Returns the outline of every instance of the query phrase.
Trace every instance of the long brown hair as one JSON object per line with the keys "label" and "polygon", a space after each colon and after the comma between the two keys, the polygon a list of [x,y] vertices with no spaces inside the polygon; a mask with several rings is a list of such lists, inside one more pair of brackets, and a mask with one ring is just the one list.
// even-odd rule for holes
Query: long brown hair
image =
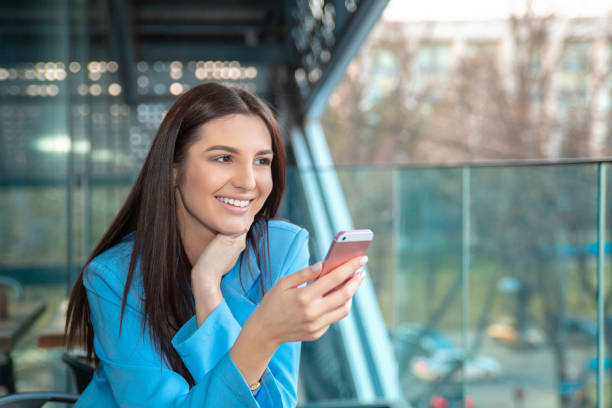
{"label": "long brown hair", "polygon": [[65,332],[67,346],[84,345],[89,359],[97,361],[93,344],[94,335],[83,277],[84,270],[95,257],[117,244],[129,233],[134,232],[133,248],[122,300],[121,320],[138,258],[145,296],[143,328],[148,323],[149,333],[155,346],[172,369],[183,376],[192,387],[194,381],[170,341],[177,331],[194,313],[193,298],[190,287],[191,265],[185,253],[177,227],[175,192],[173,185],[173,166],[180,168],[187,156],[188,149],[198,138],[200,128],[212,120],[232,114],[257,115],[266,125],[272,139],[273,160],[271,164],[273,189],[256,217],[247,235],[247,242],[254,250],[257,263],[262,274],[260,281],[262,293],[269,276],[269,254],[267,223],[277,212],[285,188],[285,153],[279,126],[270,108],[258,98],[246,91],[214,83],[205,83],[192,88],[178,99],[164,117],[135,183],[122,207],[81,270],[72,290],[67,312]]}

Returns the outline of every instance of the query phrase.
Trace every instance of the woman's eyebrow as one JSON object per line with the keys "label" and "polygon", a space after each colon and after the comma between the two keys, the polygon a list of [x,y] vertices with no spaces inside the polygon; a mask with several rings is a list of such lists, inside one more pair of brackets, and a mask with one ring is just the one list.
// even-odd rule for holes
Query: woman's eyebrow
{"label": "woman's eyebrow", "polygon": [[[206,149],[205,152],[207,152],[215,150],[221,150],[236,154],[240,151],[233,147],[221,145],[215,145]],[[258,152],[257,151],[257,155],[262,155],[273,154],[273,150],[269,149],[265,149],[267,150],[262,150]]]}
{"label": "woman's eyebrow", "polygon": [[238,150],[234,148],[229,146],[219,145],[215,145],[206,149],[205,152],[216,150],[222,150],[227,151],[231,153],[238,153]]}

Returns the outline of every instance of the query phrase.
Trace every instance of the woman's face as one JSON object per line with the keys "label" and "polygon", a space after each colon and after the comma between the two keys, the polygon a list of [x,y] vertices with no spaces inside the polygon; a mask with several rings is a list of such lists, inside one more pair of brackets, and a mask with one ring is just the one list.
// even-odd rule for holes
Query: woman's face
{"label": "woman's face", "polygon": [[254,115],[233,114],[209,122],[199,129],[198,140],[189,148],[186,159],[182,165],[182,172],[175,168],[175,178],[178,216],[182,231],[193,237],[209,236],[217,233],[236,235],[247,231],[272,190],[273,185],[271,167],[273,157],[271,137],[265,124],[262,119]]}

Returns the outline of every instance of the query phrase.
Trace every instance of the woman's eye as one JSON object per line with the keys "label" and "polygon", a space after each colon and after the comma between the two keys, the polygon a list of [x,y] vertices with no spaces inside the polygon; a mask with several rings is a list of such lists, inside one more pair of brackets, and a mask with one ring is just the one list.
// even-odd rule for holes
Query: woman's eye
{"label": "woman's eye", "polygon": [[222,163],[225,163],[231,161],[231,157],[228,155],[222,155],[224,156],[219,156],[215,158],[215,161]]}
{"label": "woman's eye", "polygon": [[256,164],[261,165],[266,165],[266,166],[271,164],[271,160],[268,158],[259,158],[261,159],[256,159]]}

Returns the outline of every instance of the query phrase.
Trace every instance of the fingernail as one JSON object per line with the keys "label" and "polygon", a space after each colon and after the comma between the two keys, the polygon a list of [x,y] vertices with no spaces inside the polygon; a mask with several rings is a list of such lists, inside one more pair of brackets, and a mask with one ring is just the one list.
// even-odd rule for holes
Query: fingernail
{"label": "fingernail", "polygon": [[364,256],[360,258],[359,263],[362,266],[366,265],[368,261],[368,256]]}
{"label": "fingernail", "polygon": [[361,279],[365,276],[365,270],[361,269],[360,269],[356,272],[355,271],[355,276]]}
{"label": "fingernail", "polygon": [[322,263],[320,262],[318,262],[311,266],[311,270],[314,274],[315,273],[320,271],[322,267]]}

